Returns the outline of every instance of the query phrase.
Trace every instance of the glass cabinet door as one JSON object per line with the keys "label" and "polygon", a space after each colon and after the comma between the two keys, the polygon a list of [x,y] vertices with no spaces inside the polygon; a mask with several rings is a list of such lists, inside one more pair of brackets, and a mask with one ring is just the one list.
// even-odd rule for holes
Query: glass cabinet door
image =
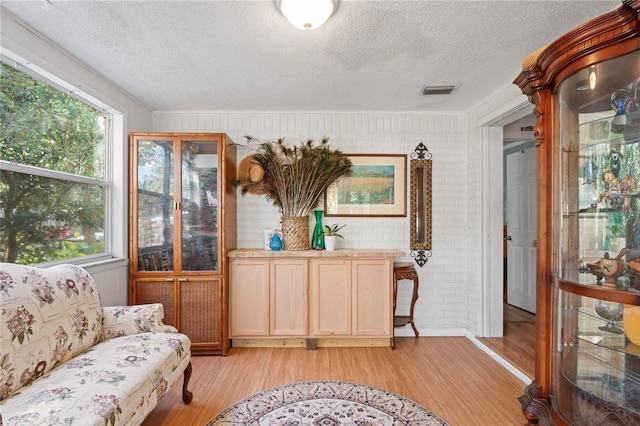
{"label": "glass cabinet door", "polygon": [[151,140],[138,138],[136,148],[136,187],[137,209],[134,213],[137,217],[137,239],[138,272],[168,271],[177,273],[203,271],[218,271],[219,258],[218,221],[219,190],[218,185],[218,140],[188,139],[168,136],[165,140],[158,138]]}
{"label": "glass cabinet door", "polygon": [[555,146],[559,164],[556,225],[553,231],[556,250],[557,274],[554,293],[553,325],[555,332],[552,365],[553,370],[552,397],[560,414],[572,424],[608,424],[607,414],[635,425],[640,421],[640,339],[632,337],[629,324],[640,317],[634,310],[640,299],[640,271],[630,267],[640,256],[640,104],[640,50],[629,54],[584,68],[562,82],[555,100],[554,132],[560,135]]}
{"label": "glass cabinet door", "polygon": [[181,148],[181,228],[182,250],[181,267],[182,271],[218,271],[218,144],[214,141],[191,141],[183,140]]}
{"label": "glass cabinet door", "polygon": [[173,142],[169,140],[139,140],[137,146],[137,227],[138,271],[174,271],[174,266],[174,173],[174,157]]}
{"label": "glass cabinet door", "polygon": [[[588,67],[580,71],[561,83],[558,100],[561,168],[561,192],[562,220],[561,257],[562,277],[577,279],[577,272],[604,257],[607,253],[613,259],[625,248],[625,259],[637,258],[640,254],[640,229],[636,219],[640,211],[640,52],[636,51],[624,56]],[[602,282],[615,284],[615,280],[611,278]]]}
{"label": "glass cabinet door", "polygon": [[640,346],[630,342],[625,334],[623,318],[629,305],[621,302],[588,297],[559,289],[556,294],[559,310],[558,326],[559,336],[557,336],[553,362],[558,373],[554,380],[552,394],[559,412],[572,424],[581,425],[599,425],[603,424],[622,425],[640,424]]}

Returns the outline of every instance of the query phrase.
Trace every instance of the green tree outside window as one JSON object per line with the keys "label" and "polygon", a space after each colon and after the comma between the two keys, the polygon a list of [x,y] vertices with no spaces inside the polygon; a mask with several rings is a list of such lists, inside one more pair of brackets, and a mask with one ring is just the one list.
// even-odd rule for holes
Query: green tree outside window
{"label": "green tree outside window", "polygon": [[25,264],[32,264],[73,258],[104,252],[105,204],[108,184],[105,180],[105,125],[108,115],[31,76],[3,63],[0,67],[0,160],[3,160],[0,177],[0,261]]}

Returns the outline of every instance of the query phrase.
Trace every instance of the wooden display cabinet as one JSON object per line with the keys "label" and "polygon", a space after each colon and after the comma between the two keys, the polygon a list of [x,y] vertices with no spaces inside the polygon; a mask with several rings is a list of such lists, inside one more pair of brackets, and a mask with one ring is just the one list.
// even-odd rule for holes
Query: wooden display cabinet
{"label": "wooden display cabinet", "polygon": [[[618,9],[583,24],[527,58],[515,82],[535,105],[534,112],[537,118],[534,134],[538,142],[537,311],[537,346],[535,379],[520,399],[525,417],[531,424],[629,425],[640,424],[640,347],[633,322],[640,319],[633,311],[640,303],[640,272],[628,267],[640,254],[640,23],[638,16],[640,0],[625,0]],[[619,254],[621,263],[612,262]]]}
{"label": "wooden display cabinet", "polygon": [[191,338],[193,354],[225,354],[229,346],[227,334],[227,283],[228,269],[226,253],[236,246],[236,146],[225,134],[209,133],[131,133],[130,138],[130,266],[131,273],[130,304],[163,303],[166,322]]}

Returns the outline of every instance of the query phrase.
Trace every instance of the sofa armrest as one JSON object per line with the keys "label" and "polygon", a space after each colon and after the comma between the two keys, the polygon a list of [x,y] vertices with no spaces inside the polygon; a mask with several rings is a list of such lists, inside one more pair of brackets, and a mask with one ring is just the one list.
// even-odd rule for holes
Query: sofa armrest
{"label": "sofa armrest", "polygon": [[120,336],[131,335],[147,332],[169,332],[174,333],[178,331],[172,326],[164,324],[162,321],[164,317],[163,305],[159,303],[151,304],[127,306],[103,307],[103,334],[105,340]]}

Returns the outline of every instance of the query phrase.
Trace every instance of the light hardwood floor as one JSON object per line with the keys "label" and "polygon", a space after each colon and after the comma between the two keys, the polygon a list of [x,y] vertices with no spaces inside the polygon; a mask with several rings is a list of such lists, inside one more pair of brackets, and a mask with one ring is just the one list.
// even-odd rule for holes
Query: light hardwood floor
{"label": "light hardwood floor", "polygon": [[[506,303],[508,299],[506,291],[507,285],[506,280],[504,284],[505,290],[503,308],[503,337],[499,338],[479,338],[481,342],[510,363],[530,378],[535,378],[536,336],[536,315],[528,312]],[[507,277],[507,259],[506,257],[508,250],[506,237],[504,241],[505,265],[504,276]],[[504,238],[509,234],[506,225],[504,228]]]}
{"label": "light hardwood floor", "polygon": [[536,333],[535,315],[510,305],[504,303],[504,329],[502,338],[479,338],[481,342],[505,359],[529,377],[534,379],[535,375]]}
{"label": "light hardwood floor", "polygon": [[453,426],[504,426],[521,425],[525,423],[517,397],[521,395],[525,385],[465,337],[396,337],[396,350],[385,347],[353,348],[320,348],[313,350],[298,348],[232,348],[226,356],[196,356],[192,357],[193,373],[189,388],[195,394],[192,403],[186,407],[181,400],[181,380],[176,384],[144,422],[142,426],[169,425],[203,425],[212,417],[234,402],[264,389],[296,381],[315,380],[341,380],[361,383],[389,390],[417,402],[434,412]]}

